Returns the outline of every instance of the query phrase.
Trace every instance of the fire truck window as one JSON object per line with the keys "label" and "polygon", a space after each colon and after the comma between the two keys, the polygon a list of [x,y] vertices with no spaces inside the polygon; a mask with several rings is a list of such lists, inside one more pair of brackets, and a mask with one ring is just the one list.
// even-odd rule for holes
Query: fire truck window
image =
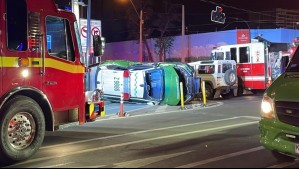
{"label": "fire truck window", "polygon": [[230,50],[231,56],[231,60],[235,60],[237,64],[237,52],[236,48],[231,48]]}
{"label": "fire truck window", "polygon": [[70,27],[69,23],[66,19],[55,17],[48,16],[46,19],[46,27],[47,41],[47,45],[48,53],[52,56],[71,61],[74,61],[74,50],[70,31]]}
{"label": "fire truck window", "polygon": [[26,51],[27,49],[27,21],[27,7],[26,0],[6,0],[7,20],[6,27],[7,25],[7,46],[9,50],[20,51]]}
{"label": "fire truck window", "polygon": [[249,63],[249,49],[246,47],[241,47],[239,48],[240,52],[239,50],[240,54],[239,52],[240,56],[240,63]]}

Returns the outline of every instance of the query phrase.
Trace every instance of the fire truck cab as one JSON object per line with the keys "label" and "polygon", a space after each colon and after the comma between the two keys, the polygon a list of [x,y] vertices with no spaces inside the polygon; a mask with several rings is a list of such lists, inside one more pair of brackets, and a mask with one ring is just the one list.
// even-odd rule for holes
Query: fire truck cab
{"label": "fire truck cab", "polygon": [[0,0],[0,113],[0,164],[18,162],[28,159],[39,149],[42,144],[46,130],[53,131],[63,125],[73,123],[78,124],[82,124],[95,118],[102,110],[99,91],[85,91],[87,80],[86,75],[88,68],[83,61],[82,50],[80,42],[80,36],[76,19],[74,14],[68,11],[57,9],[53,0]]}

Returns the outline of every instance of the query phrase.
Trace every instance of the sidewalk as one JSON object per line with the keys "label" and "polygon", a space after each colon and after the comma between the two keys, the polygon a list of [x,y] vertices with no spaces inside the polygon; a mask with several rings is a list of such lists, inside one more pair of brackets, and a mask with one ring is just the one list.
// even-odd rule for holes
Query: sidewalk
{"label": "sidewalk", "polygon": [[[216,100],[208,101],[205,106],[202,101],[194,100],[187,104],[186,103],[182,109],[181,105],[174,106],[164,105],[152,105],[140,104],[125,103],[124,106],[124,116],[132,116],[145,114],[158,113],[169,112],[176,111],[180,111],[196,109],[204,109],[222,105],[222,102]],[[115,110],[114,108],[114,112],[108,112],[104,117],[100,117],[100,119],[112,118],[119,117],[119,105],[115,104],[114,103]],[[131,107],[128,107],[128,104],[130,104]],[[112,105],[110,104],[112,103],[108,104],[108,105]],[[107,110],[107,105],[106,107]]]}

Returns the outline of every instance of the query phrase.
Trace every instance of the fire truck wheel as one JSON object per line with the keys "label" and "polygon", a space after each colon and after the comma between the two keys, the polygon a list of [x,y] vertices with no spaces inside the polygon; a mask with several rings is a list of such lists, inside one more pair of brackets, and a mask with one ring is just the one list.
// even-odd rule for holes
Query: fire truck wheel
{"label": "fire truck wheel", "polygon": [[236,82],[237,78],[235,70],[231,69],[229,69],[225,72],[224,79],[226,84],[230,86],[234,85]]}
{"label": "fire truck wheel", "polygon": [[8,164],[22,161],[27,159],[34,155],[39,148],[42,144],[44,138],[45,132],[45,119],[42,110],[38,104],[32,99],[28,97],[24,96],[17,96],[6,103],[1,111],[0,118],[0,125],[1,129],[0,138],[1,141],[0,146],[0,163],[4,163]]}
{"label": "fire truck wheel", "polygon": [[239,77],[238,78],[238,87],[237,96],[242,96],[244,91],[244,87],[242,79]]}

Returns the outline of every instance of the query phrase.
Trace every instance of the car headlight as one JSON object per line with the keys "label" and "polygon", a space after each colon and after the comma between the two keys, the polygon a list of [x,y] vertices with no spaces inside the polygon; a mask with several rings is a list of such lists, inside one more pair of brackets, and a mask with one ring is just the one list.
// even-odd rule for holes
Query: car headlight
{"label": "car headlight", "polygon": [[264,118],[272,119],[275,118],[274,107],[274,102],[272,98],[271,98],[265,94],[262,101],[261,106],[261,116]]}

